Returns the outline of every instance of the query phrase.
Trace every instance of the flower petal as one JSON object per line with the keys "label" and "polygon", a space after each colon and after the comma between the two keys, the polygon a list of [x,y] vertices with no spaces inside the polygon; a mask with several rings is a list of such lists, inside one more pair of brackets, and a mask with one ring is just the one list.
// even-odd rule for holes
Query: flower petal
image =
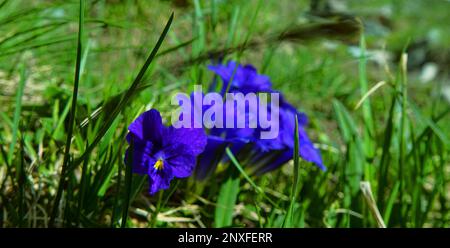
{"label": "flower petal", "polygon": [[232,61],[231,61],[226,65],[221,64],[215,65],[209,65],[208,68],[210,70],[217,74],[219,76],[220,76],[224,83],[227,84],[231,78],[234,72],[234,70],[236,67],[236,63]]}
{"label": "flower petal", "polygon": [[169,157],[171,158],[167,160],[167,166],[171,166],[170,167],[174,176],[178,178],[183,178],[188,177],[193,173],[196,163],[196,157],[191,154],[187,153],[184,154],[176,154],[175,156]]}
{"label": "flower petal", "polygon": [[229,144],[222,138],[217,136],[213,136],[209,135],[208,137],[207,144],[203,153],[200,154],[198,158],[198,164],[195,170],[195,177],[200,180],[202,180],[211,175],[216,168],[218,164],[221,160],[225,151],[225,147]]}
{"label": "flower petal", "polygon": [[254,159],[255,165],[255,171],[257,175],[260,175],[276,169],[283,165],[293,158],[293,149],[283,149],[285,150],[280,150],[267,152],[263,153],[258,157]]}
{"label": "flower petal", "polygon": [[309,139],[305,131],[304,130],[300,131],[299,129],[299,155],[305,160],[309,162],[311,162],[317,165],[320,169],[325,171],[327,169],[324,165],[321,157],[320,152],[317,148],[315,148],[313,144]]}
{"label": "flower petal", "polygon": [[[233,61],[229,61],[227,64],[209,65],[207,68],[217,74],[221,78],[224,83],[221,92],[223,95],[228,87],[230,92],[237,91],[245,94],[251,92],[255,93],[260,92],[267,92],[271,91],[272,85],[268,76],[260,74],[258,74],[256,68],[249,64],[244,66]],[[230,80],[232,85],[229,86]]]}
{"label": "flower petal", "polygon": [[130,133],[127,137],[127,140],[134,138],[133,143],[133,150],[132,155],[133,156],[129,157],[130,153],[130,146],[126,151],[124,161],[129,167],[129,159],[131,159],[131,164],[133,173],[142,174],[147,174],[148,168],[149,165],[153,165],[156,161],[151,157],[153,145],[151,142],[141,140]]}
{"label": "flower petal", "polygon": [[160,114],[156,109],[152,109],[145,112],[140,115],[136,120],[132,122],[128,128],[130,132],[134,134],[137,137],[142,140],[147,140],[152,141],[155,145],[161,143],[162,137],[162,132],[163,128],[162,119]]}
{"label": "flower petal", "polygon": [[172,146],[175,144],[185,145],[185,149],[191,154],[195,156],[203,152],[207,142],[207,137],[204,130],[201,128],[175,128],[172,126],[164,129],[164,133],[163,146],[165,147]]}
{"label": "flower petal", "polygon": [[150,166],[148,171],[149,177],[149,193],[152,195],[159,191],[160,190],[165,190],[169,188],[170,187],[170,183],[173,178],[174,177],[171,169],[170,166],[165,166],[163,170],[158,170]]}

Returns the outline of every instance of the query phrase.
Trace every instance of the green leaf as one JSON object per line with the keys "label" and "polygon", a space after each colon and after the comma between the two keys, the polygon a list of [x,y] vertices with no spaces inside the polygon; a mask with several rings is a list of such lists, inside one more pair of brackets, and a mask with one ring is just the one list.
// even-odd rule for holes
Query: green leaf
{"label": "green leaf", "polygon": [[49,223],[50,228],[54,226],[54,222],[58,211],[60,201],[63,193],[64,187],[66,183],[66,173],[70,158],[70,150],[73,131],[75,120],[75,116],[77,104],[78,90],[80,78],[81,65],[83,46],[84,20],[84,0],[80,0],[79,15],[78,35],[76,60],[75,71],[74,83],[73,87],[71,109],[68,122],[67,138],[66,140],[64,156],[62,168],[59,182],[56,196],[54,201]]}
{"label": "green leaf", "polygon": [[14,149],[17,139],[17,133],[18,133],[20,117],[22,104],[22,98],[24,93],[24,89],[27,79],[27,74],[26,69],[24,64],[22,64],[20,73],[21,75],[17,91],[15,102],[15,108],[13,120],[13,124],[12,128],[13,128],[12,140],[10,144],[8,155],[8,162],[10,165],[12,161],[12,157],[14,153]]}
{"label": "green leaf", "polygon": [[[121,229],[122,228],[126,227],[127,219],[128,215],[128,211],[130,203],[131,196],[132,180],[132,172],[133,156],[132,157],[133,152],[130,152],[129,155],[127,163],[129,165],[125,165],[125,188],[124,205],[122,215]],[[130,150],[133,150],[133,139],[131,139],[130,144]]]}
{"label": "green leaf", "polygon": [[170,27],[173,20],[174,14],[172,13],[167,23],[156,44],[136,77],[131,85],[122,97],[118,103],[106,119],[90,145],[86,150],[72,165],[73,168],[83,162],[85,156],[92,152],[92,151],[97,145],[104,136],[117,117],[125,108],[131,101],[136,92],[139,88],[147,70],[154,59],[162,43],[168,32]]}
{"label": "green leaf", "polygon": [[[336,116],[341,134],[347,146],[347,159],[348,160],[344,161],[345,165],[345,173],[346,183],[348,183],[345,187],[349,187],[351,195],[353,195],[359,192],[359,184],[364,170],[363,166],[365,161],[363,144],[358,132],[356,128],[357,126],[355,122],[348,111],[343,105],[342,103],[337,100],[333,100],[333,106]],[[347,203],[351,202],[350,195],[345,195],[345,202]]]}
{"label": "green leaf", "polygon": [[[371,102],[369,98],[366,98],[362,104],[363,117],[364,123],[364,143],[365,153],[367,157],[372,158],[375,153],[375,148],[374,139],[375,129],[372,116]],[[365,40],[364,34],[362,34],[360,41],[360,47],[361,53],[359,57],[359,77],[361,96],[367,95],[368,90],[368,86],[366,68],[367,60]]]}
{"label": "green leaf", "polygon": [[297,197],[299,193],[299,187],[300,189],[299,182],[300,175],[299,164],[299,145],[298,122],[298,118],[296,115],[295,122],[294,145],[293,161],[294,163],[294,174],[293,172],[294,178],[290,196],[290,204],[283,223],[283,227],[287,227],[289,228],[294,227],[293,224],[294,207],[296,203]]}
{"label": "green leaf", "polygon": [[238,177],[233,177],[231,176],[221,185],[215,210],[214,227],[218,228],[219,227],[224,227],[231,226],[233,217],[234,209],[239,192],[239,188],[240,180]]}
{"label": "green leaf", "polygon": [[227,147],[225,150],[227,155],[232,163],[238,170],[247,182],[255,189],[256,193],[260,194],[261,196],[271,203],[274,207],[279,208],[279,206],[271,199],[265,194],[264,190],[255,183],[245,171],[236,158],[233,154],[231,150]]}

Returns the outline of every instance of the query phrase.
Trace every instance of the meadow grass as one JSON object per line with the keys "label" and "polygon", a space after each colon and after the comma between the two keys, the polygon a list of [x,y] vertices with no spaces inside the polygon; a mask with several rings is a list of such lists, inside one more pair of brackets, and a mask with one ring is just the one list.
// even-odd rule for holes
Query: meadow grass
{"label": "meadow grass", "polygon": [[[347,1],[345,9],[330,13],[310,9],[310,1],[289,2],[279,1],[167,1],[111,0],[49,1],[2,0],[0,4],[0,209],[0,227],[385,227],[448,227],[450,223],[449,199],[450,103],[444,92],[448,87],[449,32],[446,26],[450,4],[443,1],[431,1],[426,4],[420,1],[368,1],[363,5],[358,1]],[[310,122],[307,130],[321,151],[327,170],[323,172],[293,153],[294,160],[274,171],[256,177],[246,172],[248,165],[226,148],[229,163],[220,164],[213,176],[204,181],[197,181],[193,178],[172,181],[170,189],[152,196],[147,193],[147,178],[133,173],[124,163],[128,125],[143,111],[156,107],[167,120],[173,108],[169,99],[174,92],[192,92],[194,84],[202,84],[206,90],[214,76],[206,67],[218,55],[244,63],[254,64],[259,71],[270,76],[275,88],[283,92],[294,105],[309,116]],[[422,75],[424,66],[431,63],[440,69],[427,83]],[[294,145],[299,143],[297,130]],[[415,17],[420,15],[420,24]]]}

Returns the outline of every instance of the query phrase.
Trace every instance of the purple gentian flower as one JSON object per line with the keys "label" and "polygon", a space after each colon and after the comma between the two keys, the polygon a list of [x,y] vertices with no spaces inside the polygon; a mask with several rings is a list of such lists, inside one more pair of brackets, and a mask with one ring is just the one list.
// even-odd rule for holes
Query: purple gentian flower
{"label": "purple gentian flower", "polygon": [[231,84],[229,87],[229,92],[237,91],[245,94],[251,92],[255,93],[258,92],[267,92],[271,91],[272,84],[269,77],[265,75],[258,74],[256,69],[251,65],[244,65],[238,64],[233,61],[231,61],[226,64],[209,65],[207,68],[217,74],[222,79],[223,83],[221,94],[223,95],[228,87],[231,80]]}
{"label": "purple gentian flower", "polygon": [[327,170],[323,163],[320,152],[313,144],[309,138],[305,130],[308,123],[308,119],[306,115],[296,110],[296,108],[291,105],[283,100],[282,100],[280,108],[280,123],[281,129],[280,134],[282,139],[284,143],[289,149],[293,151],[295,140],[294,141],[295,125],[295,119],[297,116],[299,127],[298,126],[299,138],[299,153],[300,157],[309,162],[311,162],[318,166],[322,170]]}
{"label": "purple gentian flower", "polygon": [[[261,130],[259,127],[254,130],[250,137],[247,137],[253,145],[253,152],[243,151],[243,153],[248,153],[250,158],[249,159],[252,166],[252,171],[257,174],[261,174],[273,170],[286,163],[293,158],[295,141],[294,139],[295,131],[295,118],[297,117],[299,125],[298,129],[299,135],[299,155],[306,161],[313,163],[322,170],[326,170],[321,157],[320,151],[314,146],[305,130],[308,123],[308,119],[306,115],[298,111],[291,105],[283,100],[281,101],[279,113],[280,114],[279,129],[279,136],[274,139],[259,139]],[[234,153],[239,153],[241,148],[246,147],[242,144],[238,144],[233,148]],[[233,129],[226,133],[234,133]]]}
{"label": "purple gentian flower", "polygon": [[[299,128],[299,153],[302,158],[307,161],[315,164],[322,170],[326,169],[321,158],[320,151],[316,148],[310,140],[305,130],[308,122],[307,116],[299,111],[285,100],[282,94],[272,89],[272,85],[269,77],[258,73],[256,69],[251,65],[238,65],[235,61],[231,61],[226,64],[210,65],[209,69],[219,75],[224,83],[222,90],[222,95],[232,80],[228,92],[257,93],[262,92],[273,93],[275,92],[280,94],[280,119],[279,126],[280,134],[278,138],[267,140],[259,139],[261,130],[260,128],[250,130],[249,128],[239,129],[229,129],[223,130],[228,138],[237,138],[246,139],[254,143],[256,149],[261,153],[269,152],[276,150],[288,150],[283,152],[281,157],[266,167],[271,168],[276,168],[281,165],[292,159],[294,144],[295,116],[298,116]],[[241,115],[247,116],[253,113],[241,113]]]}
{"label": "purple gentian flower", "polygon": [[[279,132],[279,136],[274,139],[260,139],[261,127],[249,128],[246,122],[245,128],[214,128],[209,130],[208,143],[204,153],[200,154],[199,164],[196,170],[197,178],[203,179],[212,173],[220,161],[227,161],[227,157],[224,154],[224,149],[228,146],[239,159],[249,161],[250,169],[252,173],[261,174],[276,169],[293,158],[294,150],[295,118],[298,117],[299,129],[299,155],[305,160],[313,163],[323,170],[326,170],[321,157],[320,151],[314,147],[305,130],[308,122],[308,118],[305,114],[300,112],[293,106],[286,101],[281,93],[272,89],[272,85],[268,76],[259,74],[252,65],[241,65],[231,61],[226,64],[209,65],[208,68],[219,76],[223,83],[221,93],[223,96],[227,89],[230,93],[240,92],[244,94],[265,92],[267,93],[280,93],[280,98],[279,114],[280,120],[278,124]],[[225,124],[226,119],[232,117],[235,121],[237,116],[246,116],[245,121],[248,122],[247,117],[255,117],[255,113],[250,113],[247,107],[244,113],[237,113],[236,108],[234,112],[234,116],[225,111],[223,118]],[[209,106],[197,106],[198,109],[202,108],[204,113]]]}
{"label": "purple gentian flower", "polygon": [[[150,194],[153,194],[162,189],[168,189],[173,178],[183,178],[188,177],[192,174],[196,164],[196,159],[199,154],[202,153],[206,145],[207,139],[206,135],[203,129],[199,128],[175,128],[172,126],[167,127],[163,125],[160,113],[157,110],[153,109],[142,114],[134,121],[130,124],[127,139],[128,143],[133,142],[132,161],[131,165],[134,173],[149,175]],[[131,148],[127,148],[125,161],[128,161],[128,156]]]}
{"label": "purple gentian flower", "polygon": [[[324,171],[327,169],[323,163],[320,152],[314,145],[309,138],[305,130],[305,123],[302,123],[307,116],[301,116],[299,112],[287,113],[283,110],[280,112],[281,120],[285,121],[281,126],[280,135],[282,136],[282,140],[285,145],[285,148],[278,150],[273,150],[261,152],[250,159],[252,167],[252,173],[261,174],[274,170],[283,165],[293,158],[294,151],[295,118],[297,113],[299,125],[299,156],[306,161],[313,163],[322,170]],[[292,125],[291,122],[294,122]]]}

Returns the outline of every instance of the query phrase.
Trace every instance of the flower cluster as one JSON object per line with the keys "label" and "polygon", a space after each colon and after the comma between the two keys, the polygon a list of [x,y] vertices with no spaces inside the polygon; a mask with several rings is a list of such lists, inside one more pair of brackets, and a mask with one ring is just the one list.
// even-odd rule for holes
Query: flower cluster
{"label": "flower cluster", "polygon": [[[261,174],[275,169],[292,159],[294,152],[295,118],[298,119],[299,129],[299,155],[305,160],[316,164],[320,169],[325,170],[319,150],[314,147],[305,130],[308,120],[306,115],[298,111],[280,95],[278,110],[280,120],[276,122],[278,134],[274,139],[261,139],[261,132],[266,130],[260,126],[252,127],[246,122],[243,128],[230,128],[214,126],[208,130],[208,136],[202,128],[192,124],[189,128],[184,127],[164,126],[159,112],[153,109],[142,114],[130,125],[127,140],[130,145],[126,152],[125,161],[131,165],[134,173],[149,175],[150,195],[160,190],[169,188],[171,179],[188,177],[194,173],[197,179],[203,180],[213,173],[219,163],[228,161],[225,151],[228,146],[240,161],[246,161],[247,169],[253,174]],[[256,69],[250,65],[241,65],[232,61],[226,64],[210,65],[209,69],[219,76],[223,84],[219,94],[223,96],[227,93],[256,93],[279,93],[272,88],[269,76],[258,74]],[[243,119],[247,122],[252,118],[259,118],[256,112],[244,107],[244,110],[225,111],[222,119],[234,118],[231,120]],[[207,105],[195,106],[194,95],[203,93],[194,92],[191,97],[192,116],[187,116],[192,122],[201,121],[193,118],[195,111],[200,110],[204,112],[213,106]],[[238,114],[247,118],[236,118]],[[276,111],[269,107],[268,111]],[[180,120],[187,117],[180,116]],[[258,95],[257,102],[261,101]]]}
{"label": "flower cluster", "polygon": [[[218,163],[227,159],[224,152],[227,147],[243,161],[247,161],[246,165],[251,166],[250,171],[255,174],[261,174],[276,169],[293,158],[294,150],[295,118],[298,119],[299,129],[299,155],[305,160],[313,163],[323,170],[326,169],[321,158],[320,151],[314,147],[305,130],[308,122],[308,118],[305,114],[300,112],[293,106],[280,94],[279,114],[280,120],[278,123],[279,135],[273,139],[260,139],[261,127],[253,128],[246,127],[241,129],[217,128],[212,128],[209,133],[207,145],[204,152],[200,155],[197,168],[195,172],[197,179],[204,179],[213,173]],[[273,89],[269,76],[258,74],[256,69],[251,65],[241,65],[231,61],[226,64],[210,65],[208,68],[221,78],[223,83],[220,92],[223,96],[226,92],[240,92],[244,94],[251,93],[270,93],[277,92]],[[237,113],[237,111],[231,111],[235,115],[241,114],[248,116],[256,114],[246,109],[246,113]],[[225,118],[229,117],[225,112]]]}

